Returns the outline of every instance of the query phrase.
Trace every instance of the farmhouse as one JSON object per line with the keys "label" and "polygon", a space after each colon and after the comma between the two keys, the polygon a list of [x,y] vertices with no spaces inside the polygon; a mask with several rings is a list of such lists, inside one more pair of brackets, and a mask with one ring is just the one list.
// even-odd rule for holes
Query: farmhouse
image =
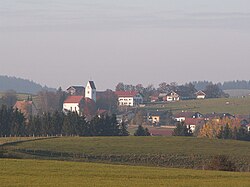
{"label": "farmhouse", "polygon": [[167,96],[162,99],[165,101],[170,101],[168,102],[179,101],[180,99],[180,97],[176,92],[172,91],[166,95]]}
{"label": "farmhouse", "polygon": [[199,90],[199,91],[195,93],[197,99],[205,99],[206,95],[203,91]]}
{"label": "farmhouse", "polygon": [[116,91],[115,94],[117,95],[118,99],[118,105],[121,106],[136,106],[142,103],[143,103],[143,99],[142,95],[138,92],[134,91]]}
{"label": "farmhouse", "polygon": [[63,110],[65,113],[72,112],[76,112],[80,115],[84,114],[83,113],[84,101],[84,97],[82,96],[68,96],[66,100],[64,101],[63,106]]}
{"label": "farmhouse", "polygon": [[185,124],[187,127],[188,129],[189,127],[192,132],[193,133],[194,133],[196,128],[197,128],[197,126],[205,124],[205,120],[201,118],[186,118],[184,124],[185,122]]}

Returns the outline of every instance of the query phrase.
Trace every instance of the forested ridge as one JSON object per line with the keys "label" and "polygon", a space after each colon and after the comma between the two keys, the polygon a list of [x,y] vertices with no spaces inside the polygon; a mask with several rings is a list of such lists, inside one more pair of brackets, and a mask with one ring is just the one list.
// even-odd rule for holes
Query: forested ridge
{"label": "forested ridge", "polygon": [[16,77],[4,76],[0,75],[0,91],[4,92],[9,90],[13,90],[18,93],[26,93],[35,94],[40,91],[42,90],[46,90],[55,91],[55,89],[46,87],[27,79],[17,78]]}

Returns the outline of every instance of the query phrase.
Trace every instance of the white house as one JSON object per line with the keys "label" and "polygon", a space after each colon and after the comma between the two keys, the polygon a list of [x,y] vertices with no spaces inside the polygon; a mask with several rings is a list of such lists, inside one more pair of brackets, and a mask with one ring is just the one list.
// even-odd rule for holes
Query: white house
{"label": "white house", "polygon": [[95,85],[93,81],[88,81],[87,85],[85,89],[85,97],[93,100],[96,102],[96,89]]}
{"label": "white house", "polygon": [[71,112],[76,112],[80,115],[82,115],[84,102],[84,97],[82,96],[68,96],[66,100],[64,101],[63,106],[63,111],[66,113],[70,111]]}
{"label": "white house", "polygon": [[203,91],[199,90],[199,91],[195,93],[197,99],[205,99],[206,95]]}
{"label": "white house", "polygon": [[121,106],[135,106],[140,104],[143,103],[143,98],[141,94],[135,91],[116,91],[115,94],[117,95],[118,99],[118,105]]}
{"label": "white house", "polygon": [[172,91],[169,93],[168,93],[165,100],[171,102],[175,101],[179,101],[180,99],[180,97],[176,92]]}

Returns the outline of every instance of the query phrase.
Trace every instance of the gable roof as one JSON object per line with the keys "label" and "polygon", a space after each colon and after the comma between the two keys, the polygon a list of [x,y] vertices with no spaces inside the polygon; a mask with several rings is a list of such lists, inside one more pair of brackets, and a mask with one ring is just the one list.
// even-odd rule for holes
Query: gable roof
{"label": "gable roof", "polygon": [[178,113],[174,115],[175,118],[179,118],[183,117],[188,118],[193,118],[197,116],[198,115],[203,115],[201,113],[197,112],[180,112],[182,113]]}
{"label": "gable roof", "polygon": [[179,97],[179,94],[173,91],[170,92],[166,95],[168,96],[172,96]]}
{"label": "gable roof", "polygon": [[194,94],[198,95],[196,96],[202,95],[206,95],[206,93],[201,90],[200,90]]}
{"label": "gable roof", "polygon": [[80,103],[81,101],[84,97],[82,96],[68,96],[66,100],[65,99],[64,103]]}
{"label": "gable roof", "polygon": [[95,81],[89,81],[90,86],[92,89],[96,89],[94,82]]}
{"label": "gable roof", "polygon": [[200,118],[186,118],[185,120],[185,124],[188,125],[195,125],[204,124],[205,122],[205,120]]}
{"label": "gable roof", "polygon": [[86,88],[82,86],[71,86],[66,89],[68,90],[72,88],[74,88],[76,90],[84,90]]}
{"label": "gable roof", "polygon": [[132,97],[136,96],[139,92],[133,91],[116,91],[115,94],[119,97]]}

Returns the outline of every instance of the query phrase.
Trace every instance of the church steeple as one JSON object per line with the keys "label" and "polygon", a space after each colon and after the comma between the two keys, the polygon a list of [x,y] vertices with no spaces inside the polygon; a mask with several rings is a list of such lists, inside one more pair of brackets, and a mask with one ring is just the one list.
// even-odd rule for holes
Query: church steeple
{"label": "church steeple", "polygon": [[95,81],[88,81],[87,85],[85,89],[85,97],[93,100],[96,102],[96,88],[94,82]]}

